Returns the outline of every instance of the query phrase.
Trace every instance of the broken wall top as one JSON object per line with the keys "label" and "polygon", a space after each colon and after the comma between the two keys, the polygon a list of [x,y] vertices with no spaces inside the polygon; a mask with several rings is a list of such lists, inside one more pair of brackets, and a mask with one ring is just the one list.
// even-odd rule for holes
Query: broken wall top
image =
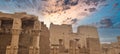
{"label": "broken wall top", "polygon": [[38,17],[37,17],[33,15],[29,15],[24,12],[18,12],[20,13],[17,12],[13,14],[8,13],[4,13],[0,12],[0,20],[6,20],[10,19],[19,18],[23,20],[30,20],[28,19],[34,20],[38,20]]}

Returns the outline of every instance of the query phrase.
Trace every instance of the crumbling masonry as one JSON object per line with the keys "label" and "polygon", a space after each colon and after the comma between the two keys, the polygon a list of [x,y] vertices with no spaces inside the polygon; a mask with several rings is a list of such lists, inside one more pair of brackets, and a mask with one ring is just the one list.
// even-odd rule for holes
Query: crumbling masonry
{"label": "crumbling masonry", "polygon": [[[10,14],[0,13],[0,54],[48,54],[50,53],[49,48],[50,50],[49,43],[50,43],[49,40],[49,34],[50,36],[48,29],[42,22],[38,21],[38,18],[37,17],[32,15],[28,15],[25,13],[20,13]],[[46,40],[46,42],[43,41]],[[41,51],[42,50],[44,51]]]}
{"label": "crumbling masonry", "polygon": [[[107,53],[110,54],[111,51],[114,54],[118,54],[120,50],[120,45],[118,43],[120,43],[120,37],[118,37],[118,41],[117,44],[114,43],[113,45],[111,44],[114,47],[110,48],[112,47],[105,48],[106,45],[102,45],[102,48],[101,47],[100,45],[101,45],[99,40],[98,31],[97,33],[97,28],[92,26],[79,26],[78,29],[77,33],[73,33],[72,30],[72,26],[70,25],[64,25],[66,24],[61,25],[57,25],[51,24],[49,30],[48,29],[44,23],[39,21],[37,16],[29,15],[25,13],[24,12],[11,14],[3,13],[0,12],[0,54],[105,54],[106,52],[106,51],[102,51],[108,49],[109,49],[109,53],[107,50]],[[104,50],[100,50],[102,49],[103,49]]]}

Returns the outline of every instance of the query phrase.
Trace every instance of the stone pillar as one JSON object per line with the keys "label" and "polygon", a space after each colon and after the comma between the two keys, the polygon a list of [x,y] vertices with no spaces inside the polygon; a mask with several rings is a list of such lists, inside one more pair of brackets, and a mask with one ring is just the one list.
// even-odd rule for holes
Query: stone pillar
{"label": "stone pillar", "polygon": [[0,19],[0,29],[1,31],[1,26],[2,22]]}
{"label": "stone pillar", "polygon": [[1,26],[2,21],[0,19],[0,28]]}
{"label": "stone pillar", "polygon": [[79,50],[77,46],[77,42],[73,40],[70,40],[70,45],[69,54],[79,54]]}
{"label": "stone pillar", "polygon": [[65,51],[65,47],[62,39],[59,39],[59,52],[62,53]]}
{"label": "stone pillar", "polygon": [[120,41],[120,36],[117,37],[118,41],[119,43]]}
{"label": "stone pillar", "polygon": [[41,25],[39,21],[35,21],[34,23],[34,27],[32,33],[33,39],[32,46],[30,46],[29,53],[30,54],[39,54],[40,53],[39,50],[40,52],[39,48],[39,44],[40,34],[41,26],[39,25]]}
{"label": "stone pillar", "polygon": [[52,46],[50,54],[59,54],[60,53],[59,50],[59,46]]}
{"label": "stone pillar", "polygon": [[100,42],[98,38],[87,38],[87,47],[89,51],[89,54],[101,54],[101,51]]}
{"label": "stone pillar", "polygon": [[21,19],[17,18],[14,18],[13,22],[13,26],[11,32],[12,32],[12,36],[11,45],[9,46],[7,46],[6,54],[18,54],[18,49],[19,39],[19,35],[21,32]]}

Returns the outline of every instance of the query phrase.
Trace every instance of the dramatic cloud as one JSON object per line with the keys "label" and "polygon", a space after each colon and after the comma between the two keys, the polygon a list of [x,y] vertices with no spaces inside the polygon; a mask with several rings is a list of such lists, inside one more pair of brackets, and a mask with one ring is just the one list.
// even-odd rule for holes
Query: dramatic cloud
{"label": "dramatic cloud", "polygon": [[117,22],[113,22],[114,20],[110,18],[106,18],[104,19],[103,19],[98,22],[96,22],[88,25],[90,25],[95,26],[99,28],[120,28],[120,22],[118,21],[119,22],[115,21]]}
{"label": "dramatic cloud", "polygon": [[85,17],[91,14],[91,12],[95,12],[96,11],[98,6],[100,6],[98,5],[104,1],[102,0],[48,0],[45,4],[45,5],[43,9],[43,14],[45,17],[45,21],[48,21],[48,19],[50,23],[51,22],[55,24],[73,24],[72,21],[73,23],[73,19],[78,19],[75,21],[77,21],[84,18]]}
{"label": "dramatic cloud", "polygon": [[112,6],[115,8],[120,4],[118,3],[116,3]]}
{"label": "dramatic cloud", "polygon": [[89,8],[89,12],[94,12],[96,9],[97,8]]}
{"label": "dramatic cloud", "polygon": [[[77,21],[84,18],[85,17],[91,14],[91,12],[93,12],[97,10],[99,5],[100,5],[100,4],[105,2],[105,0],[0,0],[2,3],[1,2],[0,7],[3,7],[1,8],[0,9],[1,11],[8,12],[26,12],[30,14],[33,14],[37,16],[47,24],[49,25],[50,23],[59,24],[73,24],[73,22],[75,23]],[[71,19],[68,19],[69,18]]]}
{"label": "dramatic cloud", "polygon": [[104,19],[99,22],[103,25],[106,25],[103,27],[111,27],[113,24],[111,20],[112,19]]}

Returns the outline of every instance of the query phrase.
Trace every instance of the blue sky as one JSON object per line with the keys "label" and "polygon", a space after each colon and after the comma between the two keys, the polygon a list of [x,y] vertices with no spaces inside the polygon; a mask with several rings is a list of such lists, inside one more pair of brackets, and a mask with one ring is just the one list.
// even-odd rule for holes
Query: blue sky
{"label": "blue sky", "polygon": [[[102,24],[100,24],[101,21],[105,19],[110,19],[112,23],[112,25],[108,27],[103,28],[105,27],[101,28],[98,29],[100,38],[102,42],[110,42],[117,41],[117,38],[115,37],[120,36],[120,0],[108,0],[105,6],[102,6],[98,9],[100,10],[98,10],[91,15],[87,17],[82,20],[81,19],[78,23],[82,25],[84,24],[88,24],[86,25],[91,24],[95,24],[99,26],[102,26]],[[108,23],[103,24],[105,25]]]}
{"label": "blue sky", "polygon": [[[84,19],[77,21],[77,25],[93,25],[98,27],[99,35],[102,43],[103,42],[111,42],[116,41],[116,37],[119,36],[120,36],[120,0],[106,0],[106,3],[102,5],[99,6],[95,12],[92,12],[92,14],[88,16],[87,15]],[[36,11],[40,9],[42,7],[39,7],[35,9],[35,7],[39,6],[42,4],[37,4],[34,2],[39,1],[41,0],[35,0],[33,3],[33,0],[29,0],[29,2],[26,0],[0,0],[0,11],[10,13],[17,12],[21,12],[22,10],[22,12],[26,10],[27,10],[28,13],[33,11],[34,10]],[[16,4],[20,3],[19,4],[19,5]],[[31,8],[32,10],[32,11],[30,10]],[[30,13],[33,14],[35,13]],[[90,0],[92,1],[94,0]],[[9,1],[11,2],[8,2]],[[20,7],[22,8],[19,8]]]}

